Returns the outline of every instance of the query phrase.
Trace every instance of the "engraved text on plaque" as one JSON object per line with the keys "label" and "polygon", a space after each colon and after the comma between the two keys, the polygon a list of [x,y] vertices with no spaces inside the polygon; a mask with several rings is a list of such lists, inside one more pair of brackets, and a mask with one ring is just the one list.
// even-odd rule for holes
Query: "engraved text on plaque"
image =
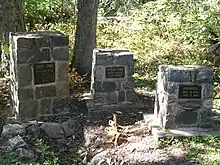
{"label": "engraved text on plaque", "polygon": [[52,83],[55,82],[55,63],[37,63],[39,64],[34,64],[34,81],[35,85],[40,84]]}

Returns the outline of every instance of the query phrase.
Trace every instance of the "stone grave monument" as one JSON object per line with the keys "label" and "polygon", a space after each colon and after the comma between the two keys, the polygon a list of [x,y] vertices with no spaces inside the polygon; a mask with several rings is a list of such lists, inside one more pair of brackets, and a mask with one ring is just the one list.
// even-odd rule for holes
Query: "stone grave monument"
{"label": "stone grave monument", "polygon": [[134,65],[133,54],[129,50],[119,49],[94,49],[93,56],[92,69],[91,82],[91,86],[89,99],[87,99],[87,105],[89,112],[94,111],[114,111],[119,109],[128,107],[137,106],[138,98],[134,90],[134,80],[132,76],[134,72]]}
{"label": "stone grave monument", "polygon": [[68,53],[68,38],[61,33],[55,32],[43,32],[29,33],[24,32],[20,33],[10,33],[10,74],[12,106],[13,110],[15,111],[18,118],[29,118],[36,117],[42,115],[49,114],[53,114],[53,108],[58,104],[60,99],[66,98],[69,96],[68,75],[68,62],[69,58]]}
{"label": "stone grave monument", "polygon": [[155,125],[160,129],[172,129],[181,130],[185,128],[191,128],[196,130],[203,129],[208,129],[213,127],[211,118],[212,116],[212,100],[213,88],[212,84],[213,78],[213,71],[205,66],[189,65],[183,66],[161,65],[159,69],[157,80],[157,84],[155,104],[154,114],[155,120]]}

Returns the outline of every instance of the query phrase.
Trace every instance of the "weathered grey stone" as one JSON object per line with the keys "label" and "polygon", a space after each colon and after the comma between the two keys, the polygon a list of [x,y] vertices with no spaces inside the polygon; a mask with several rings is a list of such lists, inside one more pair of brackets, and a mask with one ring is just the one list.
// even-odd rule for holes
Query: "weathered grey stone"
{"label": "weathered grey stone", "polygon": [[24,126],[17,124],[7,124],[9,125],[5,125],[3,128],[3,132],[2,130],[1,136],[2,138],[7,139],[12,138],[18,135],[25,135],[26,131]]}
{"label": "weathered grey stone", "polygon": [[49,97],[56,97],[56,86],[54,85],[50,85],[46,86],[36,87],[36,93],[35,91],[36,99],[37,99]]}
{"label": "weathered grey stone", "polygon": [[125,100],[125,91],[118,91],[118,103],[124,102]]}
{"label": "weathered grey stone", "polygon": [[207,99],[208,98],[212,98],[213,94],[213,88],[212,84],[205,84],[203,87],[203,98]]}
{"label": "weathered grey stone", "polygon": [[68,74],[64,74],[64,73],[68,73],[68,70],[69,66],[68,61],[66,62],[57,62],[57,81],[64,81],[68,82]]}
{"label": "weathered grey stone", "polygon": [[116,90],[115,88],[116,91],[123,90],[122,87],[122,83],[125,81],[121,80],[117,80],[116,83]]}
{"label": "weathered grey stone", "polygon": [[53,113],[62,113],[71,112],[72,106],[72,105],[69,99],[68,98],[64,98],[62,99],[55,99],[52,104],[53,106]]}
{"label": "weathered grey stone", "polygon": [[213,80],[213,71],[210,69],[202,69],[204,70],[200,70],[197,74],[196,81],[199,83],[211,83]]}
{"label": "weathered grey stone", "polygon": [[199,127],[204,128],[211,128],[212,126],[212,122],[211,118],[212,116],[212,112],[208,109],[204,108],[201,112],[200,110],[198,121],[199,119],[198,125]]}
{"label": "weathered grey stone", "polygon": [[77,128],[77,124],[75,120],[71,119],[67,120],[67,121],[62,123],[62,129],[63,127],[65,137],[69,137],[75,134],[77,129],[75,128]]}
{"label": "weathered grey stone", "polygon": [[29,149],[21,148],[17,148],[15,152],[18,156],[20,158],[24,158],[33,159],[35,156],[33,151]]}
{"label": "weathered grey stone", "polygon": [[21,48],[21,49],[17,51],[17,63],[20,64],[26,64],[24,63],[30,64],[34,63],[35,59],[36,52],[35,51],[31,49],[27,49]]}
{"label": "weathered grey stone", "polygon": [[[52,113],[52,107],[47,99],[51,99],[53,100],[57,98],[68,97],[68,57],[68,38],[61,33],[53,32],[24,32],[20,33],[10,33],[10,41],[11,45],[10,50],[10,63],[11,89],[12,107],[16,112],[16,116],[20,118],[25,118],[36,117],[40,115],[45,114]],[[41,64],[39,63],[43,63],[46,65],[38,65],[38,69],[35,68],[37,64]],[[49,65],[46,64],[53,64]]]}
{"label": "weathered grey stone", "polygon": [[58,98],[62,98],[70,96],[69,95],[69,85],[67,81],[63,81],[65,82],[57,82],[56,85],[56,97]]}
{"label": "weathered grey stone", "polygon": [[13,150],[14,149],[15,150],[19,148],[26,148],[27,146],[26,142],[24,141],[20,135],[18,135],[13,138],[9,139],[9,143]]}
{"label": "weathered grey stone", "polygon": [[130,64],[132,65],[128,65],[126,69],[127,69],[127,76],[133,76],[134,72],[134,64]]}
{"label": "weathered grey stone", "polygon": [[19,102],[19,114],[20,118],[27,118],[36,117],[39,109],[37,108],[39,108],[39,104],[37,100],[29,100],[25,101]]}
{"label": "weathered grey stone", "polygon": [[50,99],[44,99],[40,101],[40,104],[41,114],[49,114],[53,112],[51,112],[52,108],[52,100]]}
{"label": "weathered grey stone", "polygon": [[169,81],[182,82],[190,82],[192,81],[191,74],[190,70],[176,70],[172,69],[170,70],[169,71]]}
{"label": "weathered grey stone", "polygon": [[101,54],[104,53],[110,53],[111,52],[113,54],[117,54],[123,52],[123,53],[126,52],[130,52],[128,51],[130,50],[126,49],[121,48],[123,49],[113,48],[108,48],[102,49],[98,48],[100,49],[95,49],[95,51],[101,53]]}
{"label": "weathered grey stone", "polygon": [[212,92],[213,88],[211,83],[213,73],[210,73],[211,70],[206,67],[200,66],[179,66],[165,65],[159,67],[157,87],[157,91],[155,103],[155,116],[159,124],[157,124],[163,128],[167,128],[169,129],[179,127],[189,127],[191,126],[196,127],[200,127],[205,125],[210,127],[210,119],[209,115],[211,111],[212,105]]}
{"label": "weathered grey stone", "polygon": [[41,132],[40,131],[40,124],[38,123],[33,123],[31,124],[26,128],[27,134],[32,136],[32,137],[36,139],[40,137]]}
{"label": "weathered grey stone", "polygon": [[107,92],[105,93],[114,92],[115,91],[117,84],[116,86],[116,82],[110,82],[106,81],[104,82],[97,82],[93,83],[95,84],[95,92]]}
{"label": "weathered grey stone", "polygon": [[176,94],[178,91],[178,84],[172,82],[168,83],[166,83],[168,84],[164,83],[164,89],[168,91],[169,94]]}
{"label": "weathered grey stone", "polygon": [[113,65],[114,57],[114,56],[109,53],[105,54],[97,54],[96,57],[96,65],[103,65],[104,66]]}
{"label": "weathered grey stone", "polygon": [[183,109],[188,110],[195,110],[200,108],[201,107],[201,103],[202,103],[200,99],[198,100],[189,100],[179,101],[175,101],[181,105]]}
{"label": "weathered grey stone", "polygon": [[33,93],[33,89],[31,88],[19,88],[18,91],[18,99],[21,101],[30,100],[28,99],[33,99],[34,98]]}
{"label": "weathered grey stone", "polygon": [[44,131],[45,131],[46,135],[51,138],[55,139],[64,138],[64,132],[61,127],[61,124],[55,123],[50,123],[48,122],[43,124],[39,127]]}
{"label": "weathered grey stone", "polygon": [[[120,107],[122,104],[123,108],[125,105],[131,104],[131,101],[126,101],[126,90],[132,91],[134,87],[132,76],[134,72],[134,67],[133,54],[128,51],[130,50],[112,49],[95,49],[93,52],[91,87],[90,91],[92,98],[91,102],[87,103],[90,110],[95,111],[111,109],[113,106]],[[129,93],[128,95],[129,99],[130,97]],[[133,101],[136,100],[132,98]]]}
{"label": "weathered grey stone", "polygon": [[51,49],[49,48],[42,48],[37,52],[39,53],[35,56],[35,60],[33,61],[37,62],[50,61],[51,59]]}
{"label": "weathered grey stone", "polygon": [[129,66],[133,65],[133,54],[129,52],[121,52],[120,55],[116,56],[115,57],[116,61],[115,59],[115,64],[118,65],[126,65],[124,66],[129,65],[131,65]]}
{"label": "weathered grey stone", "polygon": [[102,66],[97,65],[95,71],[94,79],[96,79],[93,81],[103,81],[105,76],[105,68]]}
{"label": "weathered grey stone", "polygon": [[61,46],[67,46],[69,42],[69,41],[68,37],[67,37],[62,34],[58,36],[52,36],[52,46],[58,46],[56,47]]}
{"label": "weathered grey stone", "polygon": [[53,48],[52,56],[53,60],[62,61],[68,61],[69,60],[68,51],[68,47],[55,47],[57,48]]}
{"label": "weathered grey stone", "polygon": [[126,89],[124,90],[129,89],[134,89],[134,82],[132,81],[126,81],[122,83],[122,89]]}
{"label": "weathered grey stone", "polygon": [[17,47],[19,51],[21,47],[22,48],[33,50],[35,45],[35,39],[33,38],[23,38],[21,37],[17,39]]}
{"label": "weathered grey stone", "polygon": [[38,38],[35,38],[35,49],[40,49],[44,47],[48,47],[48,48],[52,46],[51,43],[51,38],[47,36],[42,36]]}
{"label": "weathered grey stone", "polygon": [[212,107],[212,99],[205,99],[203,102],[203,106],[208,109],[211,109]]}
{"label": "weathered grey stone", "polygon": [[108,105],[113,104],[117,104],[117,99],[118,101],[117,97],[117,93],[115,92],[113,93],[112,91],[111,93],[107,93],[105,96],[106,104]]}
{"label": "weathered grey stone", "polygon": [[27,66],[22,66],[18,67],[18,85],[21,87],[25,86],[33,84],[32,83],[32,71],[31,67]]}
{"label": "weathered grey stone", "polygon": [[103,93],[98,93],[96,92],[93,97],[95,103],[100,103],[104,104],[105,102],[105,94]]}

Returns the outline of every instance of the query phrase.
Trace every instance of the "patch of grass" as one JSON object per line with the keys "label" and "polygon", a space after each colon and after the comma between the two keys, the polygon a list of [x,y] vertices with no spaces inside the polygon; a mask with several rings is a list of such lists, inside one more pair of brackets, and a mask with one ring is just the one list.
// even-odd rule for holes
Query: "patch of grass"
{"label": "patch of grass", "polygon": [[187,156],[192,164],[196,164],[211,165],[209,164],[215,165],[219,165],[220,163],[220,136],[211,135],[209,136],[196,136],[192,137],[176,138],[172,137],[166,138],[161,140],[160,143],[159,147],[162,148],[164,148],[170,146],[174,146],[181,147],[187,151]]}
{"label": "patch of grass", "polygon": [[133,75],[135,84],[135,88],[145,88],[151,91],[155,89],[156,85],[156,80],[154,79],[152,79],[140,76],[140,75],[136,73]]}
{"label": "patch of grass", "polygon": [[202,164],[211,164],[215,165],[220,164],[220,136],[199,136],[195,137],[190,137],[189,140],[190,145],[190,149],[187,155],[189,158]]}

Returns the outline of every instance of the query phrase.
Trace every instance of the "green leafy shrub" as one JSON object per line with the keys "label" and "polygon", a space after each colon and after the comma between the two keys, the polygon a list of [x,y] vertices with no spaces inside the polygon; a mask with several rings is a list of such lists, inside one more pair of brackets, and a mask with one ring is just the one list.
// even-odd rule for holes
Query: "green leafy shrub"
{"label": "green leafy shrub", "polygon": [[75,4],[73,1],[69,0],[36,0],[24,0],[24,10],[26,26],[27,26],[28,30],[36,30],[36,24],[42,24],[48,27],[48,28],[53,24],[59,23],[61,22],[65,22],[70,21],[68,22],[73,22],[75,17],[74,12],[75,14]]}
{"label": "green leafy shrub", "polygon": [[218,15],[220,14],[220,9],[218,6],[220,2],[219,0],[215,1],[209,0],[204,2],[199,0],[193,1],[189,0],[185,1],[169,0],[158,0],[156,1],[150,1],[143,5],[142,7],[136,8],[130,11],[132,14],[119,21],[102,21],[98,22],[98,37],[97,41],[98,47],[122,47],[127,48],[134,52],[137,61],[136,66],[136,72],[140,75],[155,79],[157,72],[158,66],[162,64],[185,65],[191,65],[195,64],[208,66],[214,69],[215,74],[214,78],[216,87],[219,83],[220,77],[220,68],[213,65],[213,61],[215,54],[206,52],[209,46],[215,43],[219,40],[220,32],[220,19]]}

